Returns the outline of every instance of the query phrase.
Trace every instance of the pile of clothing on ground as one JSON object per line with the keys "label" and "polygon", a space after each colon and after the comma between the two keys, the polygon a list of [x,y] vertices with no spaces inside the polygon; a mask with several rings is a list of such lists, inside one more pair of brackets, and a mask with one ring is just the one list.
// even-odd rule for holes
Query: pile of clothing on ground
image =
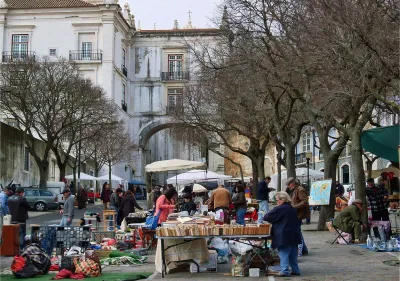
{"label": "pile of clothing on ground", "polygon": [[42,274],[47,274],[49,271],[51,266],[51,262],[49,257],[45,251],[37,244],[30,244],[22,250],[22,251],[19,255],[15,256],[12,263],[11,268],[12,273],[18,278],[30,278]]}

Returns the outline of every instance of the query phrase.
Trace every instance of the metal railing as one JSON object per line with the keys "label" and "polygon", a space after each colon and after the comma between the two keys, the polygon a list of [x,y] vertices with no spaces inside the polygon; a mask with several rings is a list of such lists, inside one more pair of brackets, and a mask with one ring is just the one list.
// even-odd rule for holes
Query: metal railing
{"label": "metal railing", "polygon": [[121,68],[123,73],[127,78],[128,72],[127,67],[124,65],[121,66]]}
{"label": "metal railing", "polygon": [[127,112],[127,103],[123,100],[121,100],[121,106],[124,111]]}
{"label": "metal railing", "polygon": [[69,51],[69,60],[76,61],[102,61],[102,51],[100,50],[85,51],[81,50],[72,50],[74,51]]}
{"label": "metal railing", "polygon": [[174,81],[185,80],[189,80],[189,72],[187,71],[182,71],[180,72],[162,72],[161,75],[162,81]]}
{"label": "metal railing", "polygon": [[35,52],[19,51],[11,51],[9,52],[3,52],[2,57],[2,62],[25,61],[26,60],[32,59],[35,60]]}

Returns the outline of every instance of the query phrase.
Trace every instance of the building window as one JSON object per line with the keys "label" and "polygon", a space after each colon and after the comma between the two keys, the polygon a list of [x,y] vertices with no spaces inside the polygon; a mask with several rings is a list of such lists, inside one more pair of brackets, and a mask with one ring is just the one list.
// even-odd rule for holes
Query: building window
{"label": "building window", "polygon": [[124,49],[122,49],[122,66],[126,66],[126,50]]}
{"label": "building window", "polygon": [[26,59],[28,54],[28,48],[29,36],[27,35],[12,35],[12,58],[15,59]]}
{"label": "building window", "polygon": [[302,152],[306,152],[311,151],[311,133],[309,132],[302,135]]}
{"label": "building window", "polygon": [[345,184],[349,184],[350,182],[350,178],[349,165],[344,165],[341,167],[342,173],[342,183]]}
{"label": "building window", "polygon": [[168,55],[168,72],[172,73],[176,72],[181,73],[183,70],[183,55]]}
{"label": "building window", "polygon": [[57,49],[55,48],[50,48],[49,51],[49,55],[52,56],[57,56]]}
{"label": "building window", "polygon": [[180,111],[183,110],[183,101],[182,97],[183,91],[182,89],[168,89],[168,112],[171,113],[178,111],[176,110]]}
{"label": "building window", "polygon": [[56,171],[56,161],[54,160],[52,160],[51,173],[51,178],[54,182],[55,181]]}
{"label": "building window", "polygon": [[124,84],[122,84],[122,98],[125,103],[126,100],[126,85]]}
{"label": "building window", "polygon": [[82,55],[83,59],[89,59],[89,60],[91,59],[92,47],[92,43],[90,42],[82,42]]}
{"label": "building window", "polygon": [[24,150],[24,169],[25,171],[29,171],[30,169],[29,170],[30,166],[30,158],[29,151],[27,147],[25,147]]}

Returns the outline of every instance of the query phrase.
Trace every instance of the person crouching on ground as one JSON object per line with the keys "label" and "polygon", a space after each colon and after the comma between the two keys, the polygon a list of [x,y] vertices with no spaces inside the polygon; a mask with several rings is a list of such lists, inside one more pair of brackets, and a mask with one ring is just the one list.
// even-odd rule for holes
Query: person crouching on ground
{"label": "person crouching on ground", "polygon": [[237,187],[237,195],[235,198],[233,203],[235,207],[236,211],[236,215],[237,223],[241,225],[245,225],[245,216],[247,209],[247,203],[245,195],[245,190],[243,185],[242,184],[238,184]]}
{"label": "person crouching on ground", "polygon": [[181,211],[187,211],[189,215],[193,215],[197,210],[196,204],[193,202],[192,198],[192,194],[188,193],[185,193],[181,196],[184,198],[184,202],[185,202],[182,206]]}
{"label": "person crouching on ground", "polygon": [[[277,248],[280,259],[280,272],[275,276],[280,277],[290,277],[290,275],[300,275],[300,270],[298,266],[298,244],[301,244],[301,233],[298,224],[297,210],[292,206],[290,196],[285,192],[277,192],[276,194],[277,206],[264,216],[264,220],[272,224],[271,235],[272,233],[272,248]],[[292,268],[290,273],[289,266]]]}
{"label": "person crouching on ground", "polygon": [[351,206],[347,207],[340,212],[333,221],[333,225],[342,231],[353,234],[355,244],[360,244],[360,238],[362,230],[361,227],[366,228],[366,225],[361,223],[362,201],[359,199],[355,199]]}

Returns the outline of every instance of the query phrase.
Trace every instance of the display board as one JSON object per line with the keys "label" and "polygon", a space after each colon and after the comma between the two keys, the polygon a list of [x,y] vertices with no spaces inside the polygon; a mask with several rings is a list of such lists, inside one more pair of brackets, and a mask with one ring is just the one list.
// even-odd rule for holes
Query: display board
{"label": "display board", "polygon": [[312,183],[310,191],[309,205],[329,205],[331,188],[332,184],[332,179],[326,179],[324,180],[316,181]]}

